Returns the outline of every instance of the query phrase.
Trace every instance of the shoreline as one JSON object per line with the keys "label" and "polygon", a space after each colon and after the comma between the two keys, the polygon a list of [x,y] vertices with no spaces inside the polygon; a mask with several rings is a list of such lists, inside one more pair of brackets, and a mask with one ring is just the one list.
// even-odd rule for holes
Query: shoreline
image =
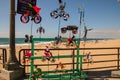
{"label": "shoreline", "polygon": [[[19,46],[19,45],[27,45],[31,43],[26,43],[24,41],[25,38],[16,38],[16,42],[14,43]],[[112,38],[88,38],[87,41],[99,41],[99,40],[120,40],[120,39],[112,39]],[[9,42],[9,40],[5,40],[5,41],[7,41],[7,42],[4,42],[2,43],[2,41],[4,41],[4,40],[1,40],[0,47],[4,47],[5,46],[5,47],[8,47],[9,46],[9,43],[8,42]],[[46,43],[46,42],[36,42],[36,43]],[[81,39],[81,42],[83,42],[83,40]],[[1,39],[4,39],[4,38],[1,38]],[[9,39],[8,37],[7,39]],[[18,39],[20,39],[19,41]],[[5,39],[6,39],[6,38]],[[67,38],[66,38],[67,39]],[[18,41],[17,40],[18,40]]]}
{"label": "shoreline", "polygon": [[[103,41],[118,40],[120,40],[120,39],[97,39],[99,40],[95,39],[89,39],[91,40],[87,40],[86,43],[91,42],[97,43]],[[23,46],[27,46],[31,44],[32,43],[27,43],[23,42],[25,43],[15,43],[16,47]],[[8,47],[9,47],[9,44],[0,44],[0,48],[5,47],[3,48]],[[49,42],[37,42],[34,44],[47,44],[52,42],[53,41]],[[79,42],[83,43],[85,41],[82,40]]]}

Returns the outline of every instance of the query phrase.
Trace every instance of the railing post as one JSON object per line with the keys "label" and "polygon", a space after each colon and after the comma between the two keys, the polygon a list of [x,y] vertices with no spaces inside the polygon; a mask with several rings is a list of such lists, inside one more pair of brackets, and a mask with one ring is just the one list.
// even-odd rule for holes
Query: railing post
{"label": "railing post", "polygon": [[120,48],[118,48],[118,60],[117,64],[118,64],[117,68],[119,71],[120,67],[119,69],[120,65],[119,63],[120,61],[120,54],[119,50]]}
{"label": "railing post", "polygon": [[7,53],[6,49],[2,49],[2,53],[3,57],[2,55],[3,59],[3,68],[5,68],[5,62],[7,62]]}
{"label": "railing post", "polygon": [[4,49],[5,57],[5,62],[7,62],[7,51],[8,50]]}
{"label": "railing post", "polygon": [[74,74],[75,65],[74,67],[75,61],[75,49],[73,49],[72,57],[73,61],[72,59],[73,63],[72,61],[73,65],[73,72]]}
{"label": "railing post", "polygon": [[[23,58],[24,62],[25,62],[25,50],[23,50]],[[26,67],[25,63],[24,63],[23,68],[24,66],[24,74],[26,71]],[[25,74],[24,75],[25,77]]]}
{"label": "railing post", "polygon": [[[25,73],[26,72],[26,65],[24,64],[22,65],[23,62],[24,60],[25,62],[25,56],[24,58],[25,52],[26,49],[21,49],[18,54],[18,61],[20,65],[24,66],[23,67],[23,72]],[[23,56],[22,54],[23,57],[21,57],[21,53],[22,52],[23,52]],[[23,61],[22,60],[21,62],[21,58],[23,59]],[[24,73],[24,77],[25,75]]]}
{"label": "railing post", "polygon": [[18,53],[18,59],[20,65],[21,63],[21,49]]}
{"label": "railing post", "polygon": [[3,65],[3,69],[5,67],[4,63],[5,65],[5,56],[4,49],[2,49],[2,53],[3,61],[2,59],[3,63],[2,61]]}

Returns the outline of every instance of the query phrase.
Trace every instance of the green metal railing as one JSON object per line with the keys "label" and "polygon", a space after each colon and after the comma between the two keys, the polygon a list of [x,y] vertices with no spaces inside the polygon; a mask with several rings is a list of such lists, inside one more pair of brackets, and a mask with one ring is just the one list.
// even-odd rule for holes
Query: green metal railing
{"label": "green metal railing", "polygon": [[[100,67],[89,68],[89,70],[92,70],[99,69],[97,70],[102,69],[115,68],[115,69],[120,70],[120,47],[112,47],[108,48],[80,48],[80,50],[102,50],[100,51],[105,50],[115,50],[118,52],[114,53],[108,54],[110,53],[102,54],[103,53],[99,54],[101,53],[97,54],[91,56],[95,57],[99,57],[104,56],[102,57],[107,56],[117,56],[117,59],[113,60],[109,59],[110,60],[105,60],[101,61],[103,60],[98,61],[94,61],[94,66],[96,63],[100,63],[107,62],[105,63],[110,62],[114,62],[118,64],[116,65],[112,65],[108,66]],[[19,52],[19,57],[18,55],[19,59],[18,59],[20,64],[25,68],[23,69],[26,69],[26,67],[30,67],[31,66],[27,64],[23,64],[21,58],[22,60],[22,56],[20,55],[25,54],[25,50],[32,50],[30,49],[21,49]],[[53,51],[60,50],[69,50],[67,51],[71,50],[75,52],[75,49],[77,48],[71,48],[65,49],[67,48],[62,48],[60,49],[59,47],[58,49],[54,49],[55,50]],[[72,63],[66,63],[63,65],[73,65],[77,63],[74,62],[74,64]],[[37,66],[48,66],[47,64],[37,64]],[[45,49],[33,49],[36,51],[42,51]],[[49,66],[51,66],[55,65],[57,64],[49,64]],[[88,64],[88,62],[83,62],[83,64]],[[27,72],[25,72],[25,74],[30,74]],[[87,68],[82,69],[85,70],[87,70]],[[52,49],[50,49],[50,50],[54,50]],[[73,59],[74,61],[74,56]],[[23,70],[25,71],[27,70]]]}
{"label": "green metal railing", "polygon": [[[79,51],[80,39],[76,39],[77,42],[76,47],[77,45],[76,52],[77,50],[76,54],[77,53],[74,57],[76,58],[76,69],[74,70],[73,68],[72,73],[69,73],[73,75],[72,76],[72,78],[70,77],[70,79],[74,79],[73,78],[78,79],[85,78],[89,77],[84,73],[83,75],[82,68],[82,59],[83,55],[80,55]],[[33,38],[32,41],[32,47],[31,45],[32,49],[31,52],[32,50],[31,54],[32,52],[32,57],[30,57],[31,62],[30,66],[31,64],[30,71],[30,79],[34,73],[34,65],[35,67],[34,60],[36,59],[40,59],[43,57],[39,56],[35,57],[34,54],[34,49],[35,51],[34,46],[35,41],[55,41],[55,39],[53,38]],[[48,71],[46,72],[48,73],[43,72],[43,73],[48,75],[49,76],[44,77],[46,76],[40,77],[43,78],[48,78],[48,79],[52,77],[50,76],[53,76],[51,80],[57,78],[61,79],[60,75],[61,77],[61,74],[54,74]],[[65,55],[63,56],[59,56],[60,59],[61,58],[69,58],[72,56],[70,55]],[[75,74],[74,71],[76,70],[78,75],[74,75],[72,74]],[[58,56],[53,56],[53,58],[57,58]],[[62,76],[66,75],[66,74],[62,74]],[[80,77],[76,78],[74,77],[78,76]],[[51,73],[52,74],[54,75],[49,75]],[[68,71],[70,70],[65,70]],[[68,74],[67,72],[68,76],[69,74]]]}

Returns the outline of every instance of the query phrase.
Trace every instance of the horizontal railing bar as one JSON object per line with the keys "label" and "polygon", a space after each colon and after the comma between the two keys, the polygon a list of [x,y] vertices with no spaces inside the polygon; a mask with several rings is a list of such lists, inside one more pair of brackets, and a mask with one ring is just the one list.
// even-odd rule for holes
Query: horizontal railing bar
{"label": "horizontal railing bar", "polygon": [[[106,62],[110,62],[119,61],[117,60],[107,60],[103,61],[95,61],[92,63],[97,63]],[[83,62],[83,64],[90,63],[88,62]]]}
{"label": "horizontal railing bar", "polygon": [[[55,41],[57,39],[53,38],[33,38],[32,41]],[[81,40],[79,38],[75,38],[75,40]]]}
{"label": "horizontal railing bar", "polygon": [[[59,56],[59,57],[60,58],[68,58],[77,57],[77,55],[71,56],[73,55],[63,55]],[[31,56],[30,58],[31,60],[36,59],[42,59],[42,56]],[[52,56],[52,58],[58,58],[58,57],[58,56]],[[82,57],[84,55],[79,55],[79,57]]]}
{"label": "horizontal railing bar", "polygon": [[108,48],[104,47],[102,48],[79,48],[82,50],[92,50],[95,49],[93,50],[100,49],[120,49],[120,47],[110,47]]}
{"label": "horizontal railing bar", "polygon": [[90,70],[99,69],[110,68],[115,68],[116,67],[117,69],[117,66],[108,66],[104,67],[100,67],[94,68],[82,69],[83,70]]}
{"label": "horizontal railing bar", "polygon": [[[120,47],[111,47],[109,48],[79,48],[81,50],[91,50],[104,49],[120,49]],[[52,48],[49,50],[73,50],[78,49],[76,48]],[[29,48],[25,48],[27,49],[20,49],[23,50],[32,50]],[[36,50],[46,50],[44,49],[33,49]]]}
{"label": "horizontal railing bar", "polygon": [[[50,66],[59,65],[57,64],[35,64],[35,66],[48,66],[49,65]],[[61,63],[64,65],[71,65],[73,63]],[[25,66],[31,66],[29,65],[24,65]],[[75,62],[74,64],[76,64]],[[23,65],[22,65],[22,66],[23,66]]]}
{"label": "horizontal railing bar", "polygon": [[[108,60],[106,61],[95,61],[92,63],[96,63],[107,62],[113,62],[118,60]],[[37,64],[37,66],[48,66],[48,64]],[[63,65],[68,65],[75,64],[77,63],[63,63]],[[49,66],[58,65],[56,64],[49,64]],[[88,62],[83,62],[83,64],[90,63]],[[31,66],[29,65],[24,65],[27,66]]]}
{"label": "horizontal railing bar", "polygon": [[1,49],[7,49],[5,48],[0,48]]}
{"label": "horizontal railing bar", "polygon": [[106,54],[100,53],[102,54],[94,54],[90,56],[108,56],[117,55],[119,54],[114,53],[116,54]]}

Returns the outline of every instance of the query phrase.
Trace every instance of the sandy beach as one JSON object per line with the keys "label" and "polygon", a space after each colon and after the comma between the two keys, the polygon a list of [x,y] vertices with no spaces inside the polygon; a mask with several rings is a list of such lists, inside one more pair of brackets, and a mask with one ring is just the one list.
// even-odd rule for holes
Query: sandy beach
{"label": "sandy beach", "polygon": [[[114,39],[110,40],[98,40],[86,41],[85,43],[83,42],[80,43],[80,47],[83,48],[101,48],[116,47],[120,47],[120,39]],[[113,49],[109,50],[82,50],[81,49],[80,54],[85,54],[90,52],[92,54],[90,55],[101,54],[117,54],[117,50]],[[113,66],[113,65],[115,66],[118,64],[115,62],[111,62],[95,63],[93,62],[93,64],[83,64],[83,69],[98,67]],[[100,56],[94,57],[93,55],[92,59],[93,57],[93,61],[98,61],[112,60],[116,60],[117,58],[117,56],[116,55],[112,55],[110,56]],[[59,50],[53,51],[51,50],[51,51],[53,55],[53,56],[64,55],[70,55],[72,54],[72,50],[57,51]],[[60,59],[54,59],[56,60],[55,63],[53,63],[49,62],[49,64],[59,64],[60,62],[63,63],[72,62],[72,58],[66,59],[62,59],[58,58]],[[16,45],[16,55],[18,59],[18,51],[21,49],[27,48],[27,49],[31,47],[30,45],[23,45],[25,46],[21,45]],[[53,49],[51,48],[53,48],[53,45],[50,43],[46,44],[43,44],[39,45],[37,44],[36,43],[35,48],[40,49],[45,48],[46,45],[50,47],[49,48]],[[35,53],[35,56],[42,56],[44,55],[44,51],[35,51],[36,55]],[[43,62],[40,60],[35,60],[35,64],[48,64],[48,62],[48,61]],[[49,70],[53,70],[57,67],[55,66],[49,66]],[[64,48],[66,47],[65,44],[61,44],[60,46],[59,44],[59,48]],[[64,69],[72,68],[72,65],[68,65],[64,67],[66,68]],[[48,70],[48,66],[44,67],[39,67],[43,69],[41,70]],[[9,47],[7,46],[8,47],[3,47],[7,49],[8,55],[9,57]],[[0,64],[0,69],[2,68],[2,64]],[[25,63],[28,64],[30,64],[30,62]],[[29,69],[27,69],[27,72],[29,72]],[[83,62],[85,62],[84,59]],[[76,52],[75,53],[76,55]]]}

